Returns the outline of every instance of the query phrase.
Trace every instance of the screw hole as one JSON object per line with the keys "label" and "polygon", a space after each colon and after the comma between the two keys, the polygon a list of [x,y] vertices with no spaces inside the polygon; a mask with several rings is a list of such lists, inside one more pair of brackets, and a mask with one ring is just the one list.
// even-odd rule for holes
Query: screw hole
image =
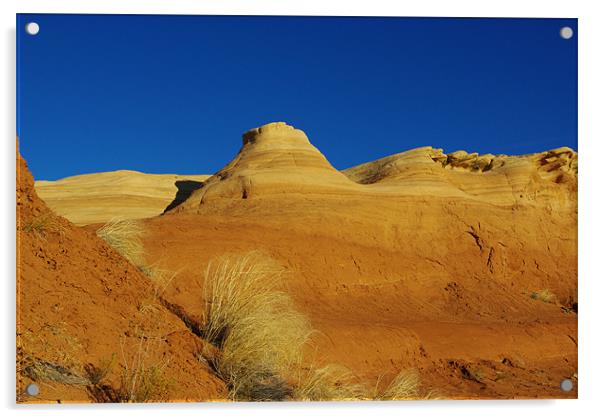
{"label": "screw hole", "polygon": [[560,35],[562,38],[567,40],[572,38],[573,36],[573,32],[572,28],[568,27],[562,27],[560,30]]}
{"label": "screw hole", "polygon": [[30,22],[26,24],[25,28],[26,32],[30,35],[37,35],[40,29],[39,24],[35,22]]}

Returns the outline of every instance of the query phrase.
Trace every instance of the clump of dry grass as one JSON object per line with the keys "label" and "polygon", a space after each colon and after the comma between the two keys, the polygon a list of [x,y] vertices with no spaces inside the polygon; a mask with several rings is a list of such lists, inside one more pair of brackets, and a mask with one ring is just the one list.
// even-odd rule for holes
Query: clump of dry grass
{"label": "clump of dry grass", "polygon": [[116,358],[114,352],[111,357],[107,358],[101,359],[98,366],[91,364],[86,365],[85,368],[86,374],[88,379],[92,385],[100,385],[104,380],[110,372],[113,367],[115,363]]}
{"label": "clump of dry grass", "polygon": [[293,391],[290,382],[291,371],[296,368],[302,357],[302,350],[311,332],[308,320],[295,309],[292,299],[281,289],[283,269],[271,260],[257,253],[251,253],[241,257],[224,257],[216,263],[210,263],[206,273],[205,287],[206,307],[206,323],[203,336],[222,351],[212,363],[219,376],[229,384],[231,398],[238,400],[281,400],[290,397]]}
{"label": "clump of dry grass", "polygon": [[358,383],[357,380],[349,370],[342,366],[334,364],[330,364],[323,367],[317,368],[312,367],[306,370],[300,371],[294,389],[292,397],[297,400],[308,401],[352,400],[368,399],[367,390],[365,386]]}
{"label": "clump of dry grass", "polygon": [[380,389],[381,375],[373,389],[359,382],[347,369],[339,365],[331,364],[321,368],[307,370],[296,383],[293,398],[299,400],[321,401],[342,400],[429,400],[442,399],[441,395],[435,391],[426,392],[422,389],[419,375],[414,371],[403,371],[394,377],[387,387]]}
{"label": "clump of dry grass", "polygon": [[144,247],[141,239],[144,231],[139,221],[135,220],[122,220],[114,219],[107,223],[95,232],[96,234],[105,241],[126,259],[139,268],[145,265],[144,254]]}
{"label": "clump of dry grass", "polygon": [[121,386],[117,400],[124,403],[159,401],[163,401],[169,399],[169,393],[170,381],[165,377],[164,370],[164,365],[152,365],[147,367],[139,368],[127,372],[122,375]]}
{"label": "clump of dry grass", "polygon": [[155,298],[159,298],[165,291],[171,283],[179,273],[178,271],[171,271],[171,270],[160,267],[156,264],[148,266],[142,266],[141,269],[144,274],[150,279],[153,285]]}
{"label": "clump of dry grass", "polygon": [[126,355],[123,341],[121,341],[122,360],[124,367],[121,376],[120,388],[117,392],[115,401],[124,403],[135,402],[161,401],[168,399],[171,382],[165,377],[164,370],[168,365],[168,361],[164,359],[159,362],[151,362],[151,356],[153,349],[153,342],[157,342],[157,340],[139,336],[136,345],[135,350],[130,356]]}
{"label": "clump of dry grass", "polygon": [[421,398],[420,391],[420,379],[417,373],[410,371],[405,371],[398,374],[382,392],[376,394],[375,399],[382,400],[415,400]]}
{"label": "clump of dry grass", "polygon": [[142,240],[144,233],[144,229],[140,221],[134,220],[112,220],[96,231],[97,235],[105,241],[120,254],[139,269],[140,271],[150,279],[153,285],[155,299],[160,297],[178,273],[170,270],[159,267],[157,262],[150,265],[145,262],[145,251]]}
{"label": "clump of dry grass", "polygon": [[44,239],[46,238],[48,233],[57,233],[63,236],[65,228],[61,223],[58,217],[51,213],[44,213],[23,224],[22,232],[28,233],[32,233],[38,237]]}
{"label": "clump of dry grass", "polygon": [[531,294],[532,299],[540,300],[546,303],[555,303],[557,299],[556,295],[553,293],[548,289],[544,289],[542,290],[536,291]]}
{"label": "clump of dry grass", "polygon": [[382,375],[378,380],[370,397],[370,399],[388,401],[395,400],[399,401],[410,400],[437,400],[445,398],[436,390],[425,391],[422,386],[418,373],[413,370],[405,370],[398,373],[384,389],[379,388]]}

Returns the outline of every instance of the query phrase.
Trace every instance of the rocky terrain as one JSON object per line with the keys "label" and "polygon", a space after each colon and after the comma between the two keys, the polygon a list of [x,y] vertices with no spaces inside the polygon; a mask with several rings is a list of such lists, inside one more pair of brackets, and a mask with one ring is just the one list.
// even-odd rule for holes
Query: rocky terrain
{"label": "rocky terrain", "polygon": [[[227,166],[202,182],[184,199],[166,198],[165,214],[144,220],[144,246],[149,259],[160,260],[165,268],[179,273],[161,297],[193,328],[203,325],[203,274],[210,259],[225,254],[260,250],[284,266],[286,290],[317,331],[313,347],[319,363],[337,363],[346,366],[363,381],[373,384],[404,369],[417,369],[425,385],[451,398],[541,398],[576,397],[577,392],[560,392],[558,383],[567,377],[577,384],[577,153],[566,147],[525,156],[481,155],[460,151],[445,154],[441,149],[425,147],[403,152],[338,172],[301,131],[279,121],[244,133],[241,150]],[[96,281],[77,277],[92,277],[100,261],[87,254],[85,259],[74,258],[74,249],[61,254],[64,244],[50,244],[20,231],[22,260],[36,260],[22,263],[22,295],[35,299],[42,291],[66,295],[73,291],[88,292],[95,282],[100,289],[89,298],[116,301]],[[52,268],[57,259],[74,266],[90,266],[91,275],[72,273],[77,284],[57,288],[57,275]],[[68,232],[81,235],[81,244],[102,246],[89,254],[113,254],[94,235],[69,225]],[[132,304],[114,302],[121,306],[100,306],[122,321],[131,317]],[[103,222],[98,218],[80,218],[85,209],[70,210],[64,205],[63,215],[77,223]],[[84,321],[81,308],[56,312],[56,318]],[[135,287],[137,278],[108,284],[113,293],[125,285]],[[51,301],[36,305],[33,301],[20,306],[37,306],[39,314],[52,311]],[[206,396],[220,396],[219,384],[212,381],[214,392]],[[128,268],[118,260],[108,269]],[[27,283],[41,289],[24,291]],[[165,313],[174,326],[182,325]],[[106,328],[116,327],[107,318]]]}

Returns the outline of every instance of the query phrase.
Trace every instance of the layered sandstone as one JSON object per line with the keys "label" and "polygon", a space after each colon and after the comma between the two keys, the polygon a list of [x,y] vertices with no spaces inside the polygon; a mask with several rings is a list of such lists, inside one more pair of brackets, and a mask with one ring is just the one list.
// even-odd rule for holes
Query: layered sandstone
{"label": "layered sandstone", "polygon": [[444,155],[443,150],[430,147],[423,147],[393,155],[347,169],[342,171],[352,180],[379,190],[386,186],[391,193],[404,194],[463,197],[498,204],[536,205],[551,206],[557,209],[566,208],[573,208],[576,203],[578,158],[576,152],[566,147],[529,155],[515,156],[469,153],[460,150]]}
{"label": "layered sandstone", "polygon": [[104,223],[114,218],[127,219],[135,219],[146,218],[159,215],[171,204],[179,204],[196,189],[210,176],[200,175],[149,174],[128,170],[118,171],[79,175],[65,178],[54,181],[35,181],[35,187],[38,194],[54,212],[67,218],[72,222],[78,225],[97,223]]}
{"label": "layered sandstone", "polygon": [[310,142],[304,132],[282,122],[275,122],[251,130],[243,135],[243,145],[237,156],[225,167],[205,181],[178,210],[192,210],[210,199],[285,198],[296,195],[329,197],[338,196],[372,196],[385,199],[392,197],[429,196],[436,198],[457,198],[498,205],[534,205],[569,211],[575,209],[577,186],[577,153],[566,147],[529,155],[515,156],[469,153],[461,150],[446,154],[440,149],[423,147],[396,154],[341,171],[336,170]]}
{"label": "layered sandstone", "polygon": [[250,198],[257,196],[278,196],[284,194],[299,194],[322,195],[358,190],[357,185],[335,169],[321,153],[309,141],[304,132],[282,122],[275,122],[250,130],[243,135],[243,145],[237,156],[227,165],[204,182],[203,186],[188,199],[181,209],[192,208],[213,199]]}

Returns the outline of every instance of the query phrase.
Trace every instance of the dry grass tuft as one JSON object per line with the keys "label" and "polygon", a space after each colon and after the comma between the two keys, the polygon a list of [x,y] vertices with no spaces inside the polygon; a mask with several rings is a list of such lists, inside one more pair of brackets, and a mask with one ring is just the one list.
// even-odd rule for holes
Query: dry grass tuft
{"label": "dry grass tuft", "polygon": [[531,294],[532,299],[540,300],[546,303],[555,303],[557,300],[557,296],[548,289],[544,289],[542,290],[536,291]]}
{"label": "dry grass tuft", "polygon": [[356,379],[349,370],[342,366],[333,364],[330,364],[320,368],[311,368],[300,372],[294,389],[293,396],[294,400],[311,401],[352,400],[368,399],[366,387],[358,383]]}
{"label": "dry grass tuft", "polygon": [[65,231],[65,227],[61,223],[58,217],[51,213],[45,213],[23,224],[22,232],[28,233],[32,233],[39,238],[46,239],[48,233],[56,233],[63,235]]}
{"label": "dry grass tuft", "polygon": [[92,385],[100,385],[104,380],[110,372],[114,365],[116,357],[114,353],[110,358],[105,358],[100,361],[98,366],[91,364],[86,365],[85,368],[86,374],[88,379]]}
{"label": "dry grass tuft", "polygon": [[179,273],[179,271],[175,272],[167,269],[161,268],[156,264],[148,266],[142,266],[141,269],[144,274],[150,279],[153,285],[155,298],[162,296],[162,295],[172,282]]}
{"label": "dry grass tuft", "polygon": [[398,401],[413,400],[437,400],[444,399],[444,396],[439,392],[435,390],[424,391],[418,373],[412,370],[405,370],[396,375],[386,388],[381,391],[379,385],[381,378],[379,378],[372,394],[371,399],[377,400],[390,401],[394,400]]}
{"label": "dry grass tuft", "polygon": [[145,265],[144,254],[145,252],[141,238],[144,231],[139,221],[133,220],[121,220],[113,219],[95,232],[99,237],[105,241],[120,254],[134,265],[138,267]]}
{"label": "dry grass tuft", "polygon": [[382,400],[414,400],[421,399],[420,390],[420,379],[417,373],[410,371],[405,371],[398,374],[382,392],[376,394],[375,399]]}
{"label": "dry grass tuft", "polygon": [[124,367],[121,377],[121,384],[114,401],[123,403],[138,402],[163,401],[169,399],[169,390],[171,383],[165,376],[164,371],[168,364],[168,360],[153,363],[151,359],[154,348],[153,343],[158,343],[158,339],[150,339],[143,336],[138,338],[133,354],[126,355],[123,341],[121,342],[122,360]]}
{"label": "dry grass tuft", "polygon": [[293,391],[289,377],[301,360],[303,347],[312,332],[307,319],[295,309],[292,299],[281,289],[283,269],[273,261],[257,253],[251,253],[241,257],[226,257],[208,266],[205,284],[206,310],[206,323],[203,336],[222,351],[220,356],[213,360],[213,366],[220,377],[229,384],[231,398],[238,400],[281,400],[290,397]]}
{"label": "dry grass tuft", "polygon": [[144,229],[141,223],[136,220],[112,220],[96,231],[97,235],[105,241],[132,264],[139,268],[140,271],[150,279],[153,285],[155,299],[160,297],[176,276],[178,273],[159,267],[157,262],[150,265],[145,262],[145,251],[142,240],[144,233]]}

